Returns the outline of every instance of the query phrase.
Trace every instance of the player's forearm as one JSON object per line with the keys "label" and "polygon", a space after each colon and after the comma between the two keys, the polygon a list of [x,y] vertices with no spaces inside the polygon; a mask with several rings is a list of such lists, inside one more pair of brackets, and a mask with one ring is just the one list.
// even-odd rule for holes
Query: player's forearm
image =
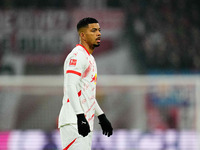
{"label": "player's forearm", "polygon": [[79,84],[80,77],[74,74],[68,74],[66,77],[66,91],[69,98],[71,104],[76,114],[79,114],[84,113],[80,104],[80,101],[79,100],[77,88],[76,89],[78,82]]}
{"label": "player's forearm", "polygon": [[98,116],[104,113],[100,107],[97,101],[98,100],[94,100],[96,101],[95,110],[95,115]]}
{"label": "player's forearm", "polygon": [[84,113],[82,109],[80,104],[79,99],[77,92],[76,87],[75,85],[67,85],[67,92],[69,93],[67,93],[69,97],[70,102],[76,114],[79,114]]}

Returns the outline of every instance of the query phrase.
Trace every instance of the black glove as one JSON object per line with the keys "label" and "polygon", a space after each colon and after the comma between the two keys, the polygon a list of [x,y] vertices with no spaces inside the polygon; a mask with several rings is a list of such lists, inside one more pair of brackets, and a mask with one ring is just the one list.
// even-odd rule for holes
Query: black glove
{"label": "black glove", "polygon": [[84,137],[87,136],[90,131],[90,128],[88,122],[85,117],[84,114],[78,114],[77,117],[78,131],[78,133]]}
{"label": "black glove", "polygon": [[98,116],[99,121],[99,125],[100,124],[103,131],[103,134],[108,136],[108,138],[111,134],[112,136],[113,130],[113,129],[110,122],[109,121],[105,115],[106,114],[103,114]]}

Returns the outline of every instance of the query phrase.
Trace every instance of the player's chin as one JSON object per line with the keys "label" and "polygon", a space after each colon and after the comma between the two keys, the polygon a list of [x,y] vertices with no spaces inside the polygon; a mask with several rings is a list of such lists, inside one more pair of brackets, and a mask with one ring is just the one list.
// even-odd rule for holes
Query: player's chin
{"label": "player's chin", "polygon": [[98,44],[93,44],[94,47],[99,47],[100,46],[100,42],[96,43]]}

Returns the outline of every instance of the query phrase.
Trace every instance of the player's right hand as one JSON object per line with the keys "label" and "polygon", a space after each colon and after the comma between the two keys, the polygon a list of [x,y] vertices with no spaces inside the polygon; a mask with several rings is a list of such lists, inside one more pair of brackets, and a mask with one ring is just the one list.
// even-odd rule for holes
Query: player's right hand
{"label": "player's right hand", "polygon": [[84,114],[78,114],[77,117],[78,131],[78,133],[84,137],[87,136],[90,131],[90,128],[88,122],[85,117]]}

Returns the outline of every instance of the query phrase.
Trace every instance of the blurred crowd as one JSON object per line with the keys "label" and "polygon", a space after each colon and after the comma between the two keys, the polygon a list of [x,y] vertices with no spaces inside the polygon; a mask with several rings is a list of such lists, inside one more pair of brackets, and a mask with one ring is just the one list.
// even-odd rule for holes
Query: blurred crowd
{"label": "blurred crowd", "polygon": [[200,6],[198,1],[192,0],[149,0],[151,1],[143,0],[138,0],[131,3],[130,8],[129,15],[132,21],[134,40],[135,41],[140,62],[145,66],[147,70],[166,70],[185,71],[183,70],[192,71],[198,71],[200,68],[200,43],[199,45],[200,37]]}
{"label": "blurred crowd", "polygon": [[[142,68],[146,73],[157,70],[162,71],[171,71],[185,72],[200,72],[200,43],[199,45],[200,37],[200,2],[196,0],[125,0],[103,0],[99,1],[87,0],[62,0],[58,1],[54,0],[46,0],[42,1],[36,0],[32,0],[28,1],[24,0],[0,0],[0,8],[6,9],[19,8],[33,8],[37,9],[52,8],[57,8],[68,11],[73,9],[80,8],[88,10],[88,8],[96,10],[112,10],[116,8],[123,11],[126,16],[124,20],[128,26],[124,26],[124,31],[128,31],[128,36],[120,37],[122,39],[129,37],[131,41],[128,42],[132,45],[132,51],[137,56],[137,60]],[[0,61],[3,55],[1,51],[5,51],[2,46],[0,48]],[[11,72],[8,67],[6,69]],[[0,41],[0,46],[3,42]],[[71,35],[67,37],[71,37]]]}

